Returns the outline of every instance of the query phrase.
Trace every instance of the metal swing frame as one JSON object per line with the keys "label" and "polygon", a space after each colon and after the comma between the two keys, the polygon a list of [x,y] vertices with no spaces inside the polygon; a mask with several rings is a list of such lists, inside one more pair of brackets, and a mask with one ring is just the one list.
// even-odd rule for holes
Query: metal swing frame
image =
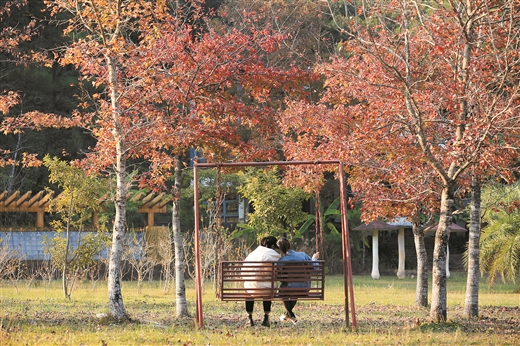
{"label": "metal swing frame", "polygon": [[200,226],[201,222],[199,208],[198,173],[198,168],[235,167],[274,166],[307,165],[339,165],[340,194],[341,227],[342,241],[343,268],[345,303],[345,317],[346,327],[349,328],[350,324],[349,311],[351,315],[352,326],[355,330],[357,325],[355,310],[353,285],[352,280],[351,258],[346,201],[346,184],[345,179],[344,166],[342,162],[338,160],[326,160],[322,161],[283,161],[261,162],[245,162],[223,163],[193,163],[194,177],[194,202],[195,224],[195,258],[196,318],[199,327],[203,327],[202,290],[202,284],[200,254]]}

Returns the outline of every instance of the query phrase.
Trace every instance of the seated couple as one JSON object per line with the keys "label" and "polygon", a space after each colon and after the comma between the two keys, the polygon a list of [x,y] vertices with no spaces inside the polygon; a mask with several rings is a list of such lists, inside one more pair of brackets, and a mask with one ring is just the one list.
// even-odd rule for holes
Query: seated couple
{"label": "seated couple", "polygon": [[[319,251],[311,257],[304,252],[297,252],[292,249],[289,241],[285,238],[276,239],[272,236],[261,238],[260,245],[246,257],[245,261],[289,262],[294,261],[317,261],[319,257]],[[296,299],[292,299],[283,301],[286,312],[280,317],[280,321],[290,321],[295,324],[299,322],[293,311],[297,301]],[[252,289],[263,288],[271,288],[271,282],[251,281],[245,281],[243,287]],[[264,316],[262,326],[270,326],[269,316],[271,309],[272,301],[268,300],[263,300]],[[254,300],[246,300],[245,304],[248,317],[248,325],[254,326],[253,316]],[[310,282],[289,282],[286,287],[302,287],[306,288],[310,287]],[[276,250],[280,249],[280,255]]]}

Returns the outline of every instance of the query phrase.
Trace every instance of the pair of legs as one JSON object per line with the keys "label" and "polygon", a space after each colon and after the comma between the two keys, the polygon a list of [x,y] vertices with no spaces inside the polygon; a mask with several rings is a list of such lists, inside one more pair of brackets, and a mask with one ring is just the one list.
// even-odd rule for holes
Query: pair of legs
{"label": "pair of legs", "polygon": [[283,300],[284,306],[288,315],[288,317],[293,318],[295,317],[295,314],[293,313],[293,309],[295,306],[297,302],[297,300]]}
{"label": "pair of legs", "polygon": [[293,311],[293,309],[295,306],[297,302],[297,300],[285,300],[283,301],[286,312],[282,315],[280,317],[281,322],[290,321],[294,324],[296,324],[299,322],[296,316]]}
{"label": "pair of legs", "polygon": [[[263,303],[264,315],[264,319],[262,323],[263,326],[270,326],[269,318],[270,310],[271,312],[272,301],[266,300],[264,300]],[[245,305],[249,320],[249,324],[254,327],[254,323],[252,317],[253,312],[254,308],[254,300],[246,300]]]}

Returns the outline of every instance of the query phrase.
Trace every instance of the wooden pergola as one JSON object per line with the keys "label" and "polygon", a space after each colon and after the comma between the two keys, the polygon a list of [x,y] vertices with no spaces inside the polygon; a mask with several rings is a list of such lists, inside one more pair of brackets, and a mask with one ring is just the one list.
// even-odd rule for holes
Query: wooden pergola
{"label": "wooden pergola", "polygon": [[[27,212],[36,214],[36,220],[35,229],[41,229],[45,228],[44,220],[44,216],[48,209],[50,201],[55,192],[40,191],[33,196],[31,190],[22,195],[20,191],[16,191],[10,195],[5,191],[0,194],[0,213],[11,212]],[[138,212],[147,214],[147,226],[154,226],[154,213],[167,213],[167,204],[172,200],[163,193],[157,194],[152,192],[139,191],[130,195],[129,200],[133,202],[140,202]],[[99,200],[99,204],[104,204],[110,202],[105,196]],[[92,216],[93,220],[93,224],[97,224],[99,218],[96,212]],[[60,198],[59,194],[56,198]]]}
{"label": "wooden pergola", "polygon": [[196,288],[196,320],[199,326],[203,327],[202,294],[202,283],[200,255],[200,223],[198,181],[198,168],[243,167],[266,166],[314,165],[337,165],[339,169],[341,225],[343,265],[345,310],[345,320],[347,328],[349,327],[349,311],[351,314],[352,322],[352,326],[355,330],[357,324],[356,319],[352,278],[351,259],[346,201],[346,186],[344,170],[344,166],[342,162],[338,160],[328,160],[324,161],[284,161],[262,162],[245,162],[223,163],[199,163],[195,161],[193,165],[194,173],[194,199],[195,221],[195,272],[196,276],[195,280]]}
{"label": "wooden pergola", "polygon": [[32,197],[32,191],[29,191],[20,196],[20,191],[16,191],[10,195],[5,191],[0,194],[0,212],[25,212],[36,213],[36,228],[44,228],[44,214],[54,193],[47,193],[44,191],[40,191]]}

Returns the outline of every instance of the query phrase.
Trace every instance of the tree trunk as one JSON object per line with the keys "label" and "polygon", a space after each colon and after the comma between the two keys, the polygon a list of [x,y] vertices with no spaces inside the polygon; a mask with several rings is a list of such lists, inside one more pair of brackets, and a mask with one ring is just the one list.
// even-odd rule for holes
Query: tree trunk
{"label": "tree trunk", "polygon": [[112,317],[118,320],[125,320],[129,318],[123,303],[121,280],[121,261],[123,254],[123,247],[125,232],[127,188],[126,175],[125,143],[120,120],[121,112],[118,101],[119,95],[116,66],[116,59],[113,57],[107,57],[107,62],[109,75],[111,94],[112,114],[114,125],[113,134],[116,145],[116,158],[115,165],[116,185],[115,208],[115,216],[113,230],[112,244],[109,261],[108,290],[108,297],[109,309]]}
{"label": "tree trunk", "polygon": [[62,280],[62,286],[65,298],[70,300],[70,294],[68,290],[68,282],[67,278],[68,266],[69,251],[70,243],[70,231],[67,225],[66,234],[66,242],[65,249],[63,257]]}
{"label": "tree trunk", "polygon": [[63,256],[63,265],[62,282],[61,282],[63,289],[63,294],[65,295],[65,299],[70,299],[70,293],[68,289],[69,285],[67,281],[67,273],[69,270],[69,259],[70,237],[70,224],[69,220],[70,220],[72,201],[71,202],[69,206],[69,214],[67,220],[67,227],[65,237],[66,235],[65,246],[65,250]]}
{"label": "tree trunk", "polygon": [[452,190],[449,185],[443,188],[441,196],[441,200],[440,217],[435,236],[435,241],[433,257],[432,290],[432,301],[430,313],[431,320],[439,322],[447,320],[447,292],[446,261],[447,249],[449,234],[449,228],[452,222],[452,209],[453,203]]}
{"label": "tree trunk", "polygon": [[181,233],[180,220],[180,203],[182,176],[182,169],[183,165],[180,158],[176,156],[175,180],[173,194],[172,217],[172,229],[175,252],[175,271],[176,293],[176,316],[179,317],[189,316],[186,298],[186,291],[184,277],[184,248],[183,243],[184,241]]}
{"label": "tree trunk", "polygon": [[415,217],[412,223],[412,227],[414,236],[414,241],[416,250],[417,264],[417,278],[416,289],[415,306],[427,307],[428,303],[428,262],[427,253],[424,241],[424,230],[421,224],[419,217]]}
{"label": "tree trunk", "polygon": [[71,199],[68,208],[68,213],[66,227],[66,242],[63,261],[62,284],[63,289],[64,293],[66,299],[70,299],[70,292],[68,288],[68,277],[67,279],[69,261],[70,241],[70,222],[72,215],[73,196]]}
{"label": "tree trunk", "polygon": [[[7,188],[4,189],[8,192],[8,196],[12,194],[14,189],[15,181],[16,166],[12,165],[9,176],[7,182]],[[17,137],[17,142],[16,147],[13,152],[13,160],[16,161],[18,160],[18,154],[22,147],[22,140],[21,133],[18,133],[16,137]]]}
{"label": "tree trunk", "polygon": [[468,270],[465,301],[465,304],[463,312],[463,316],[468,317],[477,317],[479,312],[478,307],[478,300],[480,273],[479,262],[480,251],[479,246],[481,228],[481,189],[480,182],[477,177],[473,176],[471,188],[471,198],[470,221],[469,235],[468,252]]}

